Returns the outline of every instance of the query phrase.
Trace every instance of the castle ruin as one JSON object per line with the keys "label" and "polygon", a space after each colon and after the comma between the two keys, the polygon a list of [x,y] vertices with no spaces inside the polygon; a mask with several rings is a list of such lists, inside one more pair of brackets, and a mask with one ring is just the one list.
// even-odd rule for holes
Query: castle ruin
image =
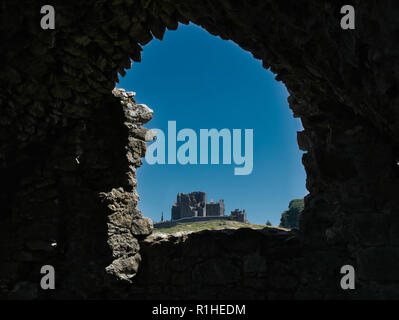
{"label": "castle ruin", "polygon": [[172,220],[176,220],[184,218],[195,217],[224,217],[225,215],[224,200],[222,199],[217,203],[211,202],[207,204],[207,196],[205,192],[193,192],[188,194],[178,193],[177,197],[177,201],[173,204],[171,212],[171,216]]}
{"label": "castle ruin", "polygon": [[189,220],[191,221],[218,218],[233,220],[240,222],[248,223],[245,210],[234,209],[229,217],[225,215],[225,208],[223,198],[216,203],[212,200],[207,204],[207,193],[198,191],[187,194],[182,193],[178,193],[177,198],[177,202],[174,203],[171,210],[171,220],[174,221],[182,219]]}
{"label": "castle ruin", "polygon": [[233,211],[231,211],[231,216],[230,216],[232,220],[239,221],[239,222],[248,223],[248,221],[246,215],[245,209],[243,210],[236,209]]}

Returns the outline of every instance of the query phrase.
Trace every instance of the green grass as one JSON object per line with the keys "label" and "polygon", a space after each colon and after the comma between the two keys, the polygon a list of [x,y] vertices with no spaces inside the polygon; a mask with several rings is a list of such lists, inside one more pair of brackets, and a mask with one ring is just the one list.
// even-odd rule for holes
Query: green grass
{"label": "green grass", "polygon": [[247,228],[258,229],[262,229],[266,227],[265,225],[259,225],[255,224],[238,222],[236,221],[224,220],[220,220],[200,221],[196,222],[192,222],[180,223],[172,227],[164,228],[155,228],[153,233],[166,233],[168,234],[185,231],[189,231],[196,232],[204,230],[215,230],[230,229]]}

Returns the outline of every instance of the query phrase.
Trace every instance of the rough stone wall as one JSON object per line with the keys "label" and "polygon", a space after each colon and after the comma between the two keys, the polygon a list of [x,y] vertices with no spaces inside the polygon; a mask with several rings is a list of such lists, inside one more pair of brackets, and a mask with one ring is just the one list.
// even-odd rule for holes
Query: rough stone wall
{"label": "rough stone wall", "polygon": [[[258,58],[284,82],[290,94],[289,103],[296,116],[301,118],[305,130],[298,135],[299,146],[307,152],[303,158],[309,191],[301,221],[301,241],[310,264],[301,265],[304,279],[309,273],[320,279],[303,287],[303,296],[313,297],[314,291],[324,297],[335,294],[325,277],[317,277],[326,266],[336,266],[343,262],[353,264],[358,272],[358,285],[368,297],[398,297],[399,276],[399,201],[397,195],[399,184],[398,150],[399,136],[399,97],[397,92],[399,75],[397,36],[399,7],[397,1],[351,1],[356,9],[356,31],[343,31],[339,25],[341,1],[291,0],[228,1],[224,0],[121,0],[53,1],[56,12],[56,30],[40,30],[40,1],[6,1],[1,2],[0,35],[1,39],[0,60],[0,182],[2,186],[0,224],[0,293],[2,297],[106,297],[125,296],[140,259],[137,241],[150,231],[150,224],[136,209],[137,201],[135,171],[145,150],[145,138],[124,124],[141,125],[142,119],[130,119],[119,98],[112,95],[118,72],[123,75],[133,60],[140,61],[141,47],[155,37],[161,39],[166,29],[175,30],[180,23],[193,22],[224,39],[231,39]],[[54,293],[38,290],[39,271],[42,264],[52,264],[56,267],[58,288]],[[268,296],[273,296],[273,289],[265,287]],[[283,260],[289,269],[290,260]]]}
{"label": "rough stone wall", "polygon": [[[140,242],[143,260],[134,283],[126,297],[133,299],[176,299],[180,300],[193,299],[207,300],[212,299],[232,300],[239,299],[261,300],[270,299],[398,299],[398,286],[393,280],[382,283],[375,282],[371,284],[356,280],[356,290],[342,290],[340,284],[342,276],[340,267],[349,263],[355,264],[348,255],[347,248],[340,246],[326,248],[306,245],[302,233],[296,230],[287,232],[276,228],[266,228],[262,230],[244,229],[237,230],[207,231],[191,233],[181,232],[171,235],[155,233]],[[378,266],[378,262],[369,259],[369,263]]]}
{"label": "rough stone wall", "polygon": [[141,158],[145,156],[146,142],[154,140],[155,132],[140,126],[152,119],[153,111],[145,105],[137,104],[132,97],[133,93],[122,90],[114,89],[113,94],[121,100],[121,104],[124,112],[124,125],[128,130],[127,161],[129,165],[129,171],[126,173],[129,181],[127,191],[122,187],[115,189],[107,193],[101,193],[100,195],[109,208],[113,213],[108,216],[108,243],[112,251],[112,255],[115,260],[106,269],[106,271],[117,278],[128,281],[136,275],[141,258],[139,251],[139,246],[138,239],[148,236],[152,232],[153,226],[151,219],[142,217],[142,213],[137,208],[139,197],[136,191],[137,182],[135,173],[137,168],[142,164]]}
{"label": "rough stone wall", "polygon": [[[165,297],[172,299],[283,299],[324,298],[347,298],[347,293],[339,289],[339,276],[334,264],[327,264],[318,270],[311,265],[314,261],[308,258],[308,253],[298,232],[287,232],[273,228],[266,228],[262,230],[245,229],[216,231],[205,231],[194,233],[180,233],[169,235],[156,233],[141,242],[143,260],[136,281],[129,294],[129,298],[135,299],[144,297],[148,299],[161,299]],[[323,251],[319,252],[315,251],[312,255],[314,259],[328,259],[335,262],[343,262],[342,254],[334,251],[328,253]],[[304,272],[308,267],[312,272]],[[325,287],[319,287],[320,283]]]}
{"label": "rough stone wall", "polygon": [[[24,298],[51,297],[58,298],[81,297],[103,297],[117,279],[129,280],[137,270],[140,259],[138,240],[152,232],[152,222],[141,214],[137,207],[139,198],[136,191],[136,168],[141,165],[141,158],[145,155],[146,143],[154,138],[153,132],[140,126],[152,118],[152,111],[144,105],[139,105],[123,91],[114,90],[113,94],[100,106],[91,106],[90,112],[78,114],[79,118],[66,120],[70,127],[61,127],[59,131],[49,134],[49,145],[41,147],[26,155],[30,160],[28,168],[19,167],[21,179],[11,192],[15,199],[7,199],[10,206],[2,218],[0,237],[1,249],[0,279],[2,294],[11,298]],[[54,295],[39,289],[40,267],[47,264],[54,265],[58,280]]]}

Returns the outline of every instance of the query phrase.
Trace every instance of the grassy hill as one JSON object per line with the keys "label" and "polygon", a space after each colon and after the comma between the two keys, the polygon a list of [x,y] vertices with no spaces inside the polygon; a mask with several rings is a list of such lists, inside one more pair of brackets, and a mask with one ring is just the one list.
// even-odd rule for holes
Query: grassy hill
{"label": "grassy hill", "polygon": [[201,221],[195,222],[191,222],[179,223],[174,226],[165,228],[155,228],[153,233],[167,233],[169,234],[184,231],[191,231],[193,232],[205,230],[213,230],[230,229],[247,228],[258,229],[262,229],[266,227],[265,225],[259,225],[255,224],[238,222],[236,221],[224,220],[219,220]]}

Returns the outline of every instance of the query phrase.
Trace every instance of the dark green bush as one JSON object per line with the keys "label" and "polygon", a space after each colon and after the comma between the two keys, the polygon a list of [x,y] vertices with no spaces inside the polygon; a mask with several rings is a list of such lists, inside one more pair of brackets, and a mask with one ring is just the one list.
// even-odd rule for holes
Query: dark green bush
{"label": "dark green bush", "polygon": [[283,212],[281,218],[280,223],[280,227],[288,228],[292,229],[293,228],[299,228],[299,217],[304,208],[304,199],[295,199],[289,202],[289,209]]}

